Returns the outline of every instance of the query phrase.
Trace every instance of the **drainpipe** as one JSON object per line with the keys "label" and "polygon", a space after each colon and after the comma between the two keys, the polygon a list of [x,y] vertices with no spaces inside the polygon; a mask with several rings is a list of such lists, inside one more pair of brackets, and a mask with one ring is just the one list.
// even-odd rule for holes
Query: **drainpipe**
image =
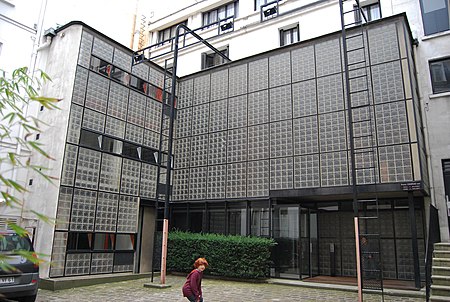
{"label": "drainpipe", "polygon": [[38,52],[49,47],[51,45],[52,39],[52,35],[47,35],[46,37],[46,41],[41,45],[37,48],[36,52]]}

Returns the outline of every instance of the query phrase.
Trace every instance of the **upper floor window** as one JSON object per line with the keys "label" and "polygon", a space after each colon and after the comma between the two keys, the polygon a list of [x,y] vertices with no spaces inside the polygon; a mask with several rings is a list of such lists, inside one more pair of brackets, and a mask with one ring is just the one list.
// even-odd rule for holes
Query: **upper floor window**
{"label": "upper floor window", "polygon": [[[202,53],[202,69],[204,69],[223,64],[225,61],[225,59],[217,53],[215,52],[210,52],[206,53]],[[228,56],[229,51],[228,46],[226,48],[218,50],[223,54],[223,55]]]}
{"label": "upper floor window", "polygon": [[433,92],[434,94],[446,92],[450,92],[450,57],[445,59],[436,60],[430,62],[430,69],[432,85]]}
{"label": "upper floor window", "polygon": [[449,13],[448,0],[420,0],[421,7],[422,11],[422,17],[425,35],[430,35],[432,34],[449,30]]}
{"label": "upper floor window", "polygon": [[288,29],[281,29],[280,32],[280,46],[288,45],[299,41],[299,25],[297,24],[296,26],[287,28]]}
{"label": "upper floor window", "polygon": [[254,10],[256,11],[260,10],[260,8],[261,6],[271,2],[273,2],[273,0],[255,0],[254,3],[255,3],[254,6]]}
{"label": "upper floor window", "polygon": [[[361,20],[364,22],[368,22],[376,20],[381,18],[380,4],[377,2],[369,4],[365,5],[364,4],[363,2],[361,5],[361,9],[364,14],[366,18],[366,20]],[[356,22],[360,22],[362,17],[360,13],[356,12],[355,13],[355,20]]]}
{"label": "upper floor window", "polygon": [[[167,42],[174,38],[176,33],[176,28],[179,24],[183,24],[186,25],[187,23],[187,21],[182,21],[184,22],[181,22],[172,26],[159,31],[158,34],[158,43],[162,43]],[[180,31],[180,35],[182,33],[184,33],[184,31],[182,28]]]}
{"label": "upper floor window", "polygon": [[206,25],[214,24],[220,20],[222,20],[227,18],[233,16],[236,18],[238,14],[238,1],[234,1],[223,5],[210,11],[203,13],[203,26],[208,26]]}

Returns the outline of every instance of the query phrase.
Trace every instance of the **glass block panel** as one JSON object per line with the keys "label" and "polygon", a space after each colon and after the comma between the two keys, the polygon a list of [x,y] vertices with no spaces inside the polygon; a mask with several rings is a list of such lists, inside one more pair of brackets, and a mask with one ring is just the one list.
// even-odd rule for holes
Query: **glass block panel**
{"label": "glass block panel", "polygon": [[139,162],[128,159],[123,159],[122,170],[122,176],[121,183],[120,192],[124,194],[134,195],[138,195],[139,191],[140,168],[141,164]]}
{"label": "glass block panel", "polygon": [[268,88],[268,58],[265,58],[258,60],[248,63],[248,75],[249,73],[248,80],[248,92],[252,92]]}
{"label": "glass block panel", "polygon": [[[126,72],[131,72],[131,69],[132,57],[129,53],[125,53],[125,52],[115,47],[113,59],[113,64],[123,70],[128,71]],[[138,64],[141,65],[145,65],[143,64]],[[144,78],[147,79],[147,77]]]}
{"label": "glass block panel", "polygon": [[128,101],[129,89],[115,82],[111,82],[109,94],[108,109],[108,115],[115,117],[122,120],[126,120],[126,116],[128,108]]}
{"label": "glass block panel", "polygon": [[342,80],[342,75],[340,74],[317,78],[317,86],[318,96],[317,94],[318,102],[318,109],[319,113],[323,113],[335,111],[344,109],[343,85]]}
{"label": "glass block panel", "polygon": [[73,104],[72,103],[71,107],[69,119],[69,126],[67,136],[67,142],[77,144],[79,143],[80,133],[83,115],[83,107]]}
{"label": "glass block panel", "polygon": [[175,121],[176,125],[175,130],[175,137],[180,138],[188,136],[192,135],[191,134],[192,112],[192,107],[189,107],[189,108],[177,110],[177,116]]}
{"label": "glass block panel", "polygon": [[93,253],[92,256],[91,270],[91,274],[93,274],[112,273],[113,269],[113,253]]}
{"label": "glass block panel", "polygon": [[256,197],[269,196],[269,160],[262,160],[258,161],[251,161],[247,162],[247,197]]}
{"label": "glass block panel", "polygon": [[179,91],[178,96],[178,100],[177,109],[181,109],[192,106],[193,90],[193,78],[188,80],[178,82]]}
{"label": "glass block panel", "polygon": [[69,226],[69,223],[71,207],[72,202],[73,190],[72,188],[62,187],[60,187],[59,197],[58,200],[56,220],[55,229],[60,230],[68,230]]}
{"label": "glass block panel", "polygon": [[126,126],[125,140],[130,141],[136,143],[140,145],[143,143],[143,134],[144,128],[131,124],[127,123]]}
{"label": "glass block panel", "polygon": [[319,153],[319,130],[317,120],[317,116],[309,116],[307,117],[299,118],[293,120],[294,142],[294,155],[302,155],[314,153]]}
{"label": "glass block panel", "polygon": [[192,135],[196,135],[206,133],[208,132],[209,110],[209,104],[204,104],[197,106],[193,107],[192,112]]}
{"label": "glass block panel", "polygon": [[204,199],[206,198],[206,194],[207,172],[207,167],[198,167],[196,168],[192,168],[190,169],[189,180],[190,180],[189,187],[189,199],[195,200]]}
{"label": "glass block panel", "polygon": [[209,136],[209,143],[208,160],[208,165],[222,164],[226,163],[227,138],[227,133],[226,131],[224,132],[219,132],[211,133]]}
{"label": "glass block panel", "polygon": [[65,273],[66,276],[83,275],[87,275],[90,271],[90,268],[91,254],[89,253],[78,253],[74,254],[67,254],[67,258],[66,262]]}
{"label": "glass block panel", "polygon": [[[161,123],[161,115],[162,107],[161,103],[157,102],[150,98],[147,98],[146,108],[145,113],[145,128],[148,129],[159,132],[160,131]],[[177,116],[177,121],[179,117],[180,116]],[[179,113],[178,111],[177,114]]]}
{"label": "glass block panel", "polygon": [[78,59],[78,64],[86,68],[89,68],[90,64],[90,58],[93,41],[93,35],[83,30],[81,38],[79,54]]}
{"label": "glass block panel", "polygon": [[75,171],[77,166],[77,159],[78,147],[73,145],[67,144],[66,143],[66,147],[64,157],[64,161],[62,171],[61,181],[61,185],[64,185],[73,186],[74,182],[75,175]]}
{"label": "glass block panel", "polygon": [[50,277],[64,276],[65,258],[67,242],[67,238],[68,232],[55,232],[54,234],[51,260],[52,264],[50,267]]}
{"label": "glass block panel", "polygon": [[158,87],[162,88],[164,84],[164,73],[150,66],[149,77],[148,79],[150,83]]}
{"label": "glass block panel", "polygon": [[93,72],[89,72],[89,77],[88,81],[86,97],[85,106],[100,112],[106,113],[107,101],[108,98],[109,84],[110,81],[106,78]]}
{"label": "glass block panel", "polygon": [[248,160],[252,160],[265,159],[269,158],[269,147],[268,149],[269,143],[269,124],[263,124],[255,126],[248,128]]}
{"label": "glass block panel", "polygon": [[268,90],[264,90],[248,94],[248,126],[255,125],[269,122],[269,105]]}
{"label": "glass block panel", "polygon": [[119,199],[119,195],[110,193],[98,192],[98,199],[96,212],[95,225],[95,232],[116,232],[117,216]]}
{"label": "glass block panel", "polygon": [[191,156],[190,163],[191,167],[207,165],[208,153],[208,135],[199,135],[201,136],[196,136],[192,137],[191,144]]}
{"label": "glass block panel", "polygon": [[73,90],[72,98],[72,102],[80,105],[84,105],[85,100],[88,77],[89,70],[88,72],[88,70],[81,67],[77,66],[74,83]]}
{"label": "glass block panel", "polygon": [[391,62],[378,65],[372,66],[372,75],[373,83],[374,99],[375,103],[382,103],[405,99],[404,98],[403,83],[402,73],[401,68],[400,61]]}
{"label": "glass block panel", "polygon": [[227,165],[226,190],[226,198],[239,198],[246,197],[246,183],[247,171],[246,166],[248,165],[244,162],[240,163],[233,163]]}
{"label": "glass block panel", "polygon": [[125,133],[125,122],[121,120],[107,116],[106,121],[105,134],[124,139]]}
{"label": "glass block panel", "polygon": [[322,187],[341,186],[349,184],[348,177],[349,177],[348,166],[348,159],[346,150],[341,152],[323,153],[320,155],[321,159],[321,181]]}
{"label": "glass block panel", "polygon": [[118,217],[117,232],[120,233],[136,233],[137,231],[138,214],[139,206],[138,201],[138,197],[124,196],[120,196]]}
{"label": "glass block panel", "polygon": [[227,149],[227,162],[231,162],[244,161],[247,159],[247,128],[239,128],[228,131]]}
{"label": "glass block panel", "polygon": [[149,66],[145,64],[136,64],[138,65],[133,65],[131,68],[131,73],[134,75],[146,80],[148,79],[149,71]]}
{"label": "glass block panel", "polygon": [[[227,120],[228,116],[227,107],[227,101],[226,99],[224,100],[216,101],[210,103],[209,129],[209,132],[213,132],[225,130],[227,129]],[[190,117],[185,117],[188,118]]]}
{"label": "glass block panel", "polygon": [[228,69],[224,69],[216,72],[211,73],[211,101],[217,100],[224,99],[228,97]]}
{"label": "glass block panel", "polygon": [[399,102],[389,103],[381,105],[376,106],[376,122],[378,138],[378,145],[386,145],[402,143],[407,143],[409,140],[409,135],[407,115],[406,109],[405,102],[401,101]]}
{"label": "glass block panel", "polygon": [[355,148],[372,148],[375,144],[375,121],[372,107],[365,106],[365,107],[356,108],[352,110],[353,126],[353,131]]}
{"label": "glass block panel", "polygon": [[242,95],[244,96],[240,96],[234,97],[229,99],[228,104],[228,129],[231,129],[241,127],[247,127],[247,95]]}
{"label": "glass block panel", "polygon": [[372,64],[378,64],[380,63],[394,60],[399,59],[399,54],[396,24],[392,23],[371,28],[368,32],[370,49],[370,58]]}
{"label": "glass block panel", "polygon": [[100,167],[101,152],[96,151],[83,148],[80,148],[79,151],[77,167],[76,172],[75,186],[88,189],[98,189],[98,182]]}
{"label": "glass block panel", "polygon": [[276,55],[269,57],[269,86],[270,88],[291,83],[291,63],[290,52],[286,51],[287,52]]}
{"label": "glass block panel", "polygon": [[102,40],[97,37],[94,37],[94,41],[92,53],[93,54],[98,57],[107,61],[108,62],[112,62],[113,58],[113,55],[114,47],[106,42]]}
{"label": "glass block panel", "polygon": [[139,126],[144,127],[146,104],[146,96],[134,91],[130,91],[129,99],[129,103],[127,115],[127,121],[128,123],[132,123]]}
{"label": "glass block panel", "polygon": [[178,139],[174,141],[174,152],[175,156],[174,161],[174,168],[177,169],[183,168],[187,168],[189,167],[190,159],[190,138],[181,138],[183,139]]}
{"label": "glass block panel", "polygon": [[194,78],[193,91],[193,105],[197,105],[205,103],[209,101],[210,99],[210,89],[211,85],[210,80],[210,73],[205,75]]}
{"label": "glass block panel", "polygon": [[216,165],[208,167],[208,176],[207,181],[208,179],[207,192],[207,199],[220,199],[225,198],[226,172],[226,165]]}
{"label": "glass block panel", "polygon": [[321,152],[338,151],[346,149],[346,132],[345,111],[339,111],[327,114],[319,115],[320,148]]}
{"label": "glass block panel", "polygon": [[291,89],[291,85],[284,86],[278,87],[270,89],[270,120],[271,122],[283,120],[292,118],[292,110]]}
{"label": "glass block panel", "polygon": [[398,276],[399,279],[414,280],[414,259],[412,250],[412,246],[411,239],[396,239],[397,262]]}
{"label": "glass block panel", "polygon": [[189,169],[181,169],[177,170],[173,170],[173,189],[172,200],[176,201],[181,200],[187,200],[189,197]]}
{"label": "glass block panel", "polygon": [[308,46],[297,49],[291,51],[292,69],[292,81],[295,82],[315,78],[315,65],[314,46]]}
{"label": "glass block panel", "polygon": [[379,149],[379,154],[381,181],[383,183],[409,181],[413,180],[412,173],[410,146],[407,144],[400,145],[381,147]]}
{"label": "glass block panel", "polygon": [[285,120],[287,121],[276,122],[270,124],[270,155],[273,159],[273,157],[282,157],[289,156],[293,155],[293,147],[292,120]]}
{"label": "glass block panel", "polygon": [[314,80],[310,80],[293,84],[292,86],[293,94],[293,118],[312,115],[317,114],[317,107],[316,84],[316,80],[312,79]]}
{"label": "glass block panel", "polygon": [[247,92],[247,81],[248,83],[247,74],[247,64],[241,64],[241,65],[229,68],[229,96],[231,97],[239,95],[244,94]]}
{"label": "glass block panel", "polygon": [[102,133],[104,132],[105,122],[105,115],[101,113],[91,110],[86,108],[84,112],[83,120],[82,124],[83,128],[96,131],[97,132]]}
{"label": "glass block panel", "polygon": [[330,40],[315,44],[317,76],[322,76],[341,72],[341,66],[340,43],[339,39]]}
{"label": "glass block panel", "polygon": [[96,206],[97,192],[86,190],[78,189],[74,189],[74,195],[72,205],[72,211],[70,221],[70,231],[93,231],[94,225],[95,212]]}
{"label": "glass block panel", "polygon": [[294,169],[293,162],[293,157],[283,157],[285,158],[270,159],[270,190],[290,189],[294,188],[293,187],[293,173]]}
{"label": "glass block panel", "polygon": [[154,149],[159,149],[159,145],[160,135],[159,133],[144,129],[144,132],[143,145]]}
{"label": "glass block panel", "polygon": [[393,239],[381,239],[381,250],[382,260],[383,258],[382,264],[383,278],[396,279],[397,279],[396,269],[396,265],[395,250],[394,248],[395,244]]}
{"label": "glass block panel", "polygon": [[99,189],[103,191],[115,192],[119,192],[120,181],[121,165],[122,161],[121,157],[119,157],[107,154],[103,154],[102,159],[100,176],[100,180]]}
{"label": "glass block panel", "polygon": [[140,196],[143,197],[151,198],[155,198],[156,189],[157,173],[157,166],[143,163],[142,165],[142,169],[140,181]]}
{"label": "glass block panel", "polygon": [[294,188],[298,189],[305,188],[320,187],[320,162],[318,153],[310,155],[298,156],[294,157]]}

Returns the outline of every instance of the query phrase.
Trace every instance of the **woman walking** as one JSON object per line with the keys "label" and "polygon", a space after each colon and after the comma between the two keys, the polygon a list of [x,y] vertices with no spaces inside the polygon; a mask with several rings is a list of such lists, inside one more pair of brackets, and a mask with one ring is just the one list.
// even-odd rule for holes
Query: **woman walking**
{"label": "woman walking", "polygon": [[191,302],[203,302],[201,283],[203,275],[203,272],[209,264],[205,258],[198,258],[193,265],[195,269],[190,272],[182,289],[183,295],[185,297]]}

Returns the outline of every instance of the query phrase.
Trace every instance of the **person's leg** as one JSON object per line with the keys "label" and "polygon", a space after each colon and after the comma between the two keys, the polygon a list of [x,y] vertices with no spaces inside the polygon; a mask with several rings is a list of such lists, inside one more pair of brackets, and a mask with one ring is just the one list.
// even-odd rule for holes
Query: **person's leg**
{"label": "person's leg", "polygon": [[187,296],[186,298],[191,302],[196,302],[195,296],[191,295],[193,296]]}

